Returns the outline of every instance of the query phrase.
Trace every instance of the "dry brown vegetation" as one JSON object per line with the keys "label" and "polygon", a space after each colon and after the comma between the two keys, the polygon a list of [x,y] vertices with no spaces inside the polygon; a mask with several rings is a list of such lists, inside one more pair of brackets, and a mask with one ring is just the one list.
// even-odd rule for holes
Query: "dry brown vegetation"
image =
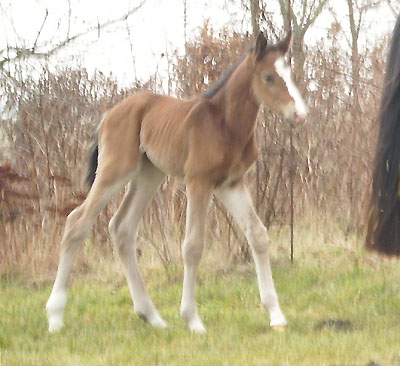
{"label": "dry brown vegetation", "polygon": [[[311,221],[316,225],[336,227],[348,234],[362,229],[364,196],[369,186],[370,164],[374,152],[375,136],[375,119],[378,107],[388,40],[379,40],[360,51],[359,74],[356,79],[352,77],[350,56],[341,47],[337,28],[333,27],[326,42],[307,48],[305,55],[304,80],[297,80],[309,108],[309,115],[306,122],[294,130],[295,157],[290,159],[288,140],[289,129],[286,123],[266,110],[260,112],[257,134],[260,150],[259,159],[248,175],[248,182],[253,194],[257,210],[267,226],[280,227],[289,223],[289,176],[291,167],[295,168],[295,211],[298,222]],[[23,272],[29,275],[53,271],[57,263],[59,246],[66,215],[85,198],[87,188],[82,184],[86,163],[88,142],[104,111],[129,94],[141,88],[154,89],[152,81],[126,89],[121,89],[113,78],[97,73],[91,76],[84,70],[63,69],[51,72],[45,66],[38,77],[24,78],[23,83],[17,83],[11,78],[2,80],[4,111],[1,118],[2,138],[0,178],[0,274]],[[224,70],[237,60],[251,42],[250,35],[231,33],[226,30],[218,33],[206,23],[194,42],[188,42],[185,56],[176,55],[171,60],[170,85],[176,86],[174,94],[181,97],[200,93],[220,77]],[[186,201],[182,185],[174,179],[168,179],[156,196],[141,225],[139,245],[150,244],[165,267],[179,258],[179,244],[183,236]],[[232,259],[246,259],[248,254],[243,237],[219,203],[212,206],[208,227],[213,241],[221,242],[223,256]],[[107,225],[117,205],[118,198],[101,215],[91,237],[99,254],[108,253],[112,247],[109,241]]]}

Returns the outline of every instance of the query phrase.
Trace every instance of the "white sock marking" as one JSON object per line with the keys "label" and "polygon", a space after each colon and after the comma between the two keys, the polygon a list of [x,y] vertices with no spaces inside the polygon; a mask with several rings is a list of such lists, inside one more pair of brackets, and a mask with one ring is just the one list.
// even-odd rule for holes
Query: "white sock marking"
{"label": "white sock marking", "polygon": [[67,293],[63,291],[56,291],[58,292],[52,293],[46,305],[47,314],[49,325],[49,330],[51,334],[58,331],[62,328],[63,324],[63,318],[64,310],[67,299]]}

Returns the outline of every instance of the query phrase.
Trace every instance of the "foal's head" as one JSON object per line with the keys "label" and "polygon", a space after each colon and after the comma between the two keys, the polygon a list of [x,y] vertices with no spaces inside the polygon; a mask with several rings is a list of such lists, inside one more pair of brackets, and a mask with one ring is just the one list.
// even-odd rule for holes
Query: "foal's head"
{"label": "foal's head", "polygon": [[302,98],[298,90],[291,77],[291,71],[285,60],[285,56],[291,46],[292,40],[291,32],[276,45],[268,45],[264,34],[260,33],[257,38],[256,45],[252,54],[254,62],[253,86],[254,92],[259,101],[274,110],[278,112],[291,121],[300,121],[304,119],[306,115],[306,107]]}

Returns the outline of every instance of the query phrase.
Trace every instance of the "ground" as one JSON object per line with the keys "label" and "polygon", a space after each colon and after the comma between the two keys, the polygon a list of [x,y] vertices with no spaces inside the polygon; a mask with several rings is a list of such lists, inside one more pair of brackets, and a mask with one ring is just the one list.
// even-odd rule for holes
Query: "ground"
{"label": "ground", "polygon": [[331,246],[312,251],[302,258],[300,252],[293,265],[283,253],[274,253],[272,264],[282,309],[287,317],[289,327],[282,333],[271,331],[268,316],[260,304],[253,264],[231,265],[229,269],[213,270],[206,260],[199,273],[198,300],[200,314],[208,331],[206,335],[190,334],[179,314],[182,278],[182,267],[171,264],[167,274],[162,267],[142,264],[144,276],[152,297],[160,312],[169,325],[167,330],[153,329],[135,315],[127,287],[122,275],[115,276],[74,273],[66,311],[65,326],[59,334],[48,334],[45,313],[45,304],[51,289],[50,281],[37,282],[10,276],[2,278],[0,284],[0,366],[25,365],[147,365],[200,365],[252,365],[256,366],[277,365],[361,365],[400,366],[400,264],[398,260],[384,260],[358,249]]}

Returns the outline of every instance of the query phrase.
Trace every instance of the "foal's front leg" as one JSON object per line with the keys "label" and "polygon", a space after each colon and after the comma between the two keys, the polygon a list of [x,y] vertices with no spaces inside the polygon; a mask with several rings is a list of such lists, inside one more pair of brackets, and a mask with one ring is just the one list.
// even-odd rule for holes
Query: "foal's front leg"
{"label": "foal's front leg", "polygon": [[205,333],[206,331],[202,322],[198,314],[195,298],[195,286],[197,269],[201,258],[204,246],[204,237],[206,217],[213,190],[210,184],[202,182],[188,182],[186,186],[187,188],[187,196],[188,200],[186,216],[186,232],[182,250],[184,265],[184,273],[183,290],[181,306],[181,315],[187,323],[191,331],[198,333]]}
{"label": "foal's front leg", "polygon": [[239,182],[235,187],[224,188],[217,191],[216,195],[223,203],[228,210],[232,215],[244,233],[248,241],[253,253],[256,269],[259,287],[261,302],[268,311],[270,316],[270,326],[280,328],[286,326],[286,320],[280,308],[277,294],[275,289],[270,265],[269,254],[269,239],[266,229],[258,217],[253,207],[250,195],[243,182]]}

